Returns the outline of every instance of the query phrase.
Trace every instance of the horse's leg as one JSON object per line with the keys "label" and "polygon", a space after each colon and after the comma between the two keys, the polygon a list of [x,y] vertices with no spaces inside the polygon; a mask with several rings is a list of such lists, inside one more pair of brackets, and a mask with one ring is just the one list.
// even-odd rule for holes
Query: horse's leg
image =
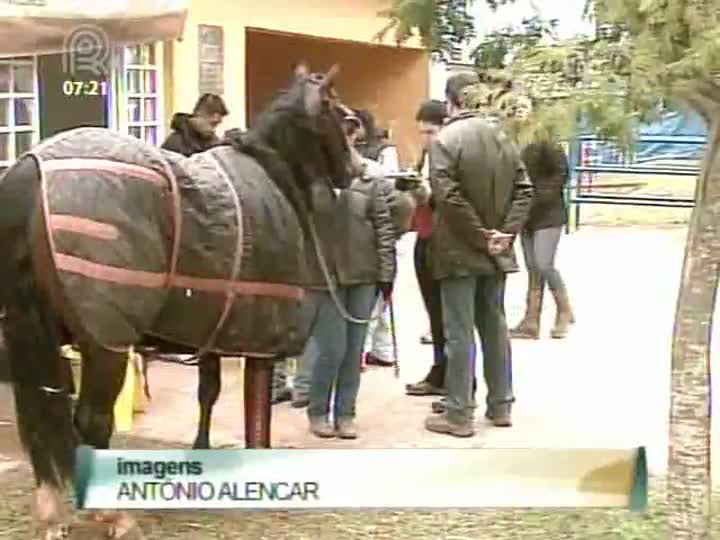
{"label": "horse's leg", "polygon": [[244,390],[245,427],[245,448],[271,448],[271,389],[274,360],[248,357],[245,359]]}
{"label": "horse's leg", "polygon": [[195,449],[210,449],[210,429],[212,412],[213,408],[217,401],[221,390],[221,374],[220,355],[213,353],[207,353],[200,356],[198,360],[199,373],[198,394],[198,399],[200,410],[200,415],[197,435],[193,447]]}
{"label": "horse's leg", "polygon": [[[82,369],[81,386],[75,416],[75,425],[82,443],[101,449],[108,449],[114,428],[114,409],[115,403],[123,387],[127,370],[128,360],[128,353],[111,351],[86,343],[80,346],[82,357]],[[95,519],[109,524],[109,538],[122,538],[133,533],[135,538],[139,533],[139,529],[135,521],[125,512],[108,511],[93,513]]]}
{"label": "horse's leg", "polygon": [[54,282],[48,244],[38,208],[37,188],[40,176],[34,158],[27,157],[20,160],[6,174],[0,183],[0,197],[3,209],[0,213],[0,242],[4,253],[0,261],[1,302],[6,311],[2,322],[9,363],[9,370],[14,392],[15,414],[21,444],[31,463],[36,483],[33,495],[33,505],[36,516],[47,528],[47,538],[60,538],[64,532],[63,494],[66,483],[73,478],[76,441],[72,423],[71,401],[67,385],[66,366],[60,356],[59,310],[53,308],[50,291]]}

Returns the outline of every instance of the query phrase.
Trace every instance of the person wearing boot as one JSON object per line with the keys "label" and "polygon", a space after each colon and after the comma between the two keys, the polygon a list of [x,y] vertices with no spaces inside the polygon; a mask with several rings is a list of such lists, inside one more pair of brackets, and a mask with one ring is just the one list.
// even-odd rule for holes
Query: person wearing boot
{"label": "person wearing boot", "polygon": [[430,100],[421,104],[416,115],[416,120],[423,147],[423,154],[418,168],[424,179],[425,196],[424,204],[418,206],[413,217],[413,229],[417,233],[414,250],[414,263],[417,280],[430,325],[430,342],[433,346],[433,365],[425,377],[419,382],[406,385],[406,394],[416,396],[445,395],[444,381],[446,363],[445,359],[442,311],[439,282],[433,278],[430,266],[429,240],[432,232],[432,209],[430,205],[429,166],[428,149],[444,124],[447,114],[444,102],[436,100]]}
{"label": "person wearing boot", "polygon": [[[418,167],[424,178],[425,197],[417,207],[414,217],[413,228],[417,233],[414,251],[414,262],[417,280],[430,322],[430,342],[433,346],[433,364],[425,377],[419,382],[406,385],[406,394],[413,396],[442,396],[446,395],[445,384],[445,375],[447,363],[443,325],[440,284],[433,276],[431,267],[430,240],[432,229],[432,210],[430,204],[429,167],[428,150],[431,143],[440,131],[447,117],[445,103],[437,100],[428,100],[421,105],[416,115],[416,119],[424,150],[423,155]],[[444,406],[444,402],[437,402],[433,406],[433,410],[437,411]],[[477,383],[476,379],[473,375],[473,395],[476,391]]]}
{"label": "person wearing boot", "polygon": [[549,288],[556,305],[556,316],[550,337],[557,338],[565,338],[570,326],[575,320],[564,281],[554,262],[563,227],[567,219],[564,204],[563,192],[569,177],[568,162],[564,151],[559,145],[549,142],[537,142],[524,147],[522,156],[535,189],[535,196],[528,220],[521,234],[521,242],[528,273],[528,284],[525,315],[518,325],[511,330],[511,337],[519,339],[539,339],[545,284]]}
{"label": "person wearing boot", "polygon": [[471,359],[475,327],[480,335],[484,376],[488,393],[486,397],[486,417],[497,427],[512,426],[511,410],[514,399],[512,386],[511,346],[503,307],[506,274],[518,270],[512,247],[513,238],[521,232],[529,213],[533,196],[533,188],[518,150],[513,142],[501,129],[466,108],[466,92],[480,81],[476,72],[466,72],[452,75],[445,84],[450,119],[430,146],[430,177],[433,201],[433,226],[431,245],[433,275],[440,283],[447,356],[446,384],[447,392],[446,413],[430,414],[425,421],[427,431],[459,437],[469,437],[475,434]]}
{"label": "person wearing boot", "polygon": [[[340,302],[351,318],[369,320],[378,291],[387,302],[391,295],[396,273],[395,228],[382,184],[384,178],[360,173],[348,188],[341,190],[337,198],[330,247],[337,274],[337,297],[333,298],[331,291],[322,291],[312,335],[318,350],[312,373],[307,411],[311,434],[321,438],[355,439],[358,435],[356,424],[356,405],[360,384],[360,360],[368,324],[347,320],[339,314],[335,301]],[[358,129],[354,118],[345,117],[344,129],[351,146]]]}

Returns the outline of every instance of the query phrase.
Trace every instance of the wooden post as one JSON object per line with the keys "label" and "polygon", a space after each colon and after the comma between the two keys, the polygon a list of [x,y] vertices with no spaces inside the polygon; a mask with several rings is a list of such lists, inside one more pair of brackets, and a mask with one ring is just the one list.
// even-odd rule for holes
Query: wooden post
{"label": "wooden post", "polygon": [[271,448],[271,390],[274,361],[270,359],[246,358],[245,363],[244,389],[245,429],[245,448]]}

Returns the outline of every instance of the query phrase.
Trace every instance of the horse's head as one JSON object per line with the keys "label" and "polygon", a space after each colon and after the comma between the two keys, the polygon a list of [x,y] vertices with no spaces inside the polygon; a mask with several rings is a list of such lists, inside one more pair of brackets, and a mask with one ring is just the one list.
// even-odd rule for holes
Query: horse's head
{"label": "horse's head", "polygon": [[342,127],[342,115],[338,114],[337,95],[331,82],[338,71],[334,66],[327,74],[311,74],[304,63],[294,70],[291,85],[276,97],[269,107],[259,115],[254,124],[246,133],[233,133],[228,136],[228,140],[236,149],[254,157],[301,215],[313,208],[313,184],[323,184],[342,189],[351,183],[353,171],[351,149]]}
{"label": "horse's head", "polygon": [[294,104],[306,116],[309,138],[305,140],[306,155],[314,162],[308,164],[318,177],[322,177],[336,188],[345,188],[351,183],[353,171],[351,150],[342,126],[342,116],[339,112],[344,108],[339,102],[338,96],[333,84],[333,80],[339,70],[338,65],[333,66],[326,74],[311,73],[306,64],[302,63],[295,69],[293,83],[287,94],[293,97]]}

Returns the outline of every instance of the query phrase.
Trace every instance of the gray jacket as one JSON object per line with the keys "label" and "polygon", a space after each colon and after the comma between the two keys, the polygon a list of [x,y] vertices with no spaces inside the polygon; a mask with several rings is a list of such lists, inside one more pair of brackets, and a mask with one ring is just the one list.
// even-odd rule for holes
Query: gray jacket
{"label": "gray jacket", "polygon": [[431,244],[434,278],[439,279],[517,271],[518,267],[512,246],[506,251],[497,255],[489,255],[483,229],[493,229],[512,234],[519,234],[527,220],[533,199],[533,187],[516,146],[501,130],[471,113],[465,113],[452,119],[441,131],[430,149],[431,179],[434,208]]}
{"label": "gray jacket", "polygon": [[398,239],[408,232],[412,216],[415,210],[416,204],[414,197],[408,192],[405,192],[395,189],[395,182],[385,178],[382,166],[377,162],[366,158],[363,159],[365,176],[373,178],[379,182],[379,186],[385,197],[393,224],[395,229],[396,239]]}
{"label": "gray jacket", "polygon": [[396,270],[396,253],[395,249],[396,233],[390,214],[382,178],[356,179],[350,187],[341,191],[337,200],[334,236],[335,240],[333,253],[340,285],[346,286],[394,281]]}

